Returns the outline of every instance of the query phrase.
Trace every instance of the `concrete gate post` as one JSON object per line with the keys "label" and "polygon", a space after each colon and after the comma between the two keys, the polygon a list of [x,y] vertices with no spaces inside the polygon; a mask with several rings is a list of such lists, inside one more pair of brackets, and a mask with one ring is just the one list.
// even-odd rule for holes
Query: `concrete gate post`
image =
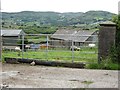
{"label": "concrete gate post", "polygon": [[2,41],[1,30],[0,31],[0,62],[2,59]]}
{"label": "concrete gate post", "polygon": [[102,62],[101,61],[101,60],[106,59],[107,55],[108,57],[109,50],[111,47],[111,46],[115,44],[115,40],[116,28],[116,24],[110,21],[106,21],[108,22],[101,23],[100,26],[99,30],[98,43],[98,63]]}

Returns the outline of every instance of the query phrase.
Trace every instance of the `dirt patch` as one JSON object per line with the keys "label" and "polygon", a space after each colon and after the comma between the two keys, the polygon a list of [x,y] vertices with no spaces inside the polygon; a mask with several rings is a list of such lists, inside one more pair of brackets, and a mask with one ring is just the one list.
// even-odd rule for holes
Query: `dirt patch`
{"label": "dirt patch", "polygon": [[4,63],[6,64],[2,64],[2,72],[0,73],[0,77],[2,77],[2,83],[6,85],[10,88],[86,88],[86,83],[83,83],[83,81],[89,81],[94,82],[87,85],[87,88],[118,88],[118,71],[110,70],[95,70],[81,69],[71,68],[55,67],[41,66],[35,65],[37,66],[32,66],[29,64],[8,64]]}

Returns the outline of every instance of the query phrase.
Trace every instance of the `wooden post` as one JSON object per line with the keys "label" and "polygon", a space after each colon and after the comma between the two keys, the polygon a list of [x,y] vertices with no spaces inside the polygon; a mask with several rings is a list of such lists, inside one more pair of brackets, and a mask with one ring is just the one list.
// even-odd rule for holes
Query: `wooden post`
{"label": "wooden post", "polygon": [[49,43],[48,42],[49,38],[47,34],[46,41],[47,41],[46,46],[47,46],[46,51],[46,58],[48,62],[48,45]]}
{"label": "wooden post", "polygon": [[0,62],[2,59],[2,39],[1,30],[0,33]]}
{"label": "wooden post", "polygon": [[[0,9],[0,62],[2,59],[2,31],[1,33],[2,26],[1,28],[2,24],[2,16],[1,7]],[[1,1],[0,3],[1,5]]]}
{"label": "wooden post", "polygon": [[74,41],[72,39],[72,64],[74,61]]}
{"label": "wooden post", "polygon": [[24,34],[22,34],[22,60],[24,57]]}

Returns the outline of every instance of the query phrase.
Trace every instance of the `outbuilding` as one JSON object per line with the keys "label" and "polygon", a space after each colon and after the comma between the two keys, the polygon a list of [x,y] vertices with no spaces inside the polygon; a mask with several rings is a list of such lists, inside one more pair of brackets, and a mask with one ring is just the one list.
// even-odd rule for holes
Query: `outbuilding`
{"label": "outbuilding", "polygon": [[74,45],[79,47],[80,46],[87,44],[87,45],[91,43],[97,42],[97,33],[98,35],[97,31],[87,30],[75,30],[61,29],[63,30],[58,30],[52,35],[50,39],[51,39],[51,40],[50,44],[54,46],[63,46],[68,47],[72,46],[72,41]]}
{"label": "outbuilding", "polygon": [[14,29],[15,30],[11,29],[7,29],[5,30],[1,30],[2,41],[2,45],[5,46],[17,46],[18,42],[22,37],[23,34],[26,34],[22,31],[24,30],[20,30]]}

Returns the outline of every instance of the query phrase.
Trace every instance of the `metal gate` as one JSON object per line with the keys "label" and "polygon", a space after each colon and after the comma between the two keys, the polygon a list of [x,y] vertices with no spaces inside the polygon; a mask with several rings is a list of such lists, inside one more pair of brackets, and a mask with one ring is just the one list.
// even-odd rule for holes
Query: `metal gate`
{"label": "metal gate", "polygon": [[[3,43],[2,49],[3,47],[2,54],[3,58],[6,57],[18,58],[33,59],[41,60],[52,61],[56,61],[73,62],[79,62],[92,63],[96,63],[98,58],[98,36],[96,35],[73,35],[67,34],[65,35],[61,34],[54,36],[51,34],[25,34],[21,36],[19,37],[21,38],[13,38],[12,39],[10,38],[4,38]],[[9,40],[9,41],[16,40],[17,40],[17,43],[4,43],[5,40]],[[59,38],[56,37],[61,37],[61,39]]]}

